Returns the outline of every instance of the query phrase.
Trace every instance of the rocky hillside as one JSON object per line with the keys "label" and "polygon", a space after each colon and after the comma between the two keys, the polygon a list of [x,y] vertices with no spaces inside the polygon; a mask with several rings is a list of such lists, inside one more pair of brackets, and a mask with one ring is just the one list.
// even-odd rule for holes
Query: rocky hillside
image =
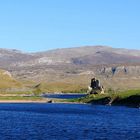
{"label": "rocky hillside", "polygon": [[69,64],[76,65],[83,65],[91,64],[89,65],[109,64],[117,64],[136,63],[140,63],[140,51],[136,50],[119,49],[115,49],[110,47],[102,46],[87,46],[83,47],[71,48],[62,49],[58,49],[44,52],[30,53],[24,53],[20,51],[14,50],[0,49],[0,66],[4,67],[14,66],[20,67],[25,66],[44,65],[61,65],[59,64],[65,65]]}
{"label": "rocky hillside", "polygon": [[45,82],[49,86],[53,86],[49,84],[54,84],[56,87],[59,83],[60,88],[61,84],[66,86],[66,82],[69,85],[79,85],[85,87],[88,85],[91,77],[95,76],[102,80],[104,85],[107,87],[124,88],[136,88],[140,87],[140,51],[138,50],[117,49],[109,47],[103,46],[86,46],[84,47],[70,48],[64,49],[60,49],[52,50],[44,52],[30,53],[24,53],[16,50],[12,50],[0,49],[0,67],[10,71],[15,78],[21,81],[34,81],[38,83]]}

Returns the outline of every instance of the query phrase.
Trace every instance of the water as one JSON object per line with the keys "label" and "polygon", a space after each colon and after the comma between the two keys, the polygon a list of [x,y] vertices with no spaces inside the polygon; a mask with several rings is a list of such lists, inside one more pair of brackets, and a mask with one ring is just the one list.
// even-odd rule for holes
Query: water
{"label": "water", "polygon": [[50,104],[40,103],[42,104],[34,103],[19,103],[21,104],[16,103],[12,104],[8,103],[0,103],[0,140],[127,140],[131,139],[138,140],[140,139],[140,109],[121,107],[99,106],[94,105],[76,104]]}
{"label": "water", "polygon": [[48,98],[53,98],[64,99],[68,99],[79,98],[84,97],[87,95],[85,94],[46,94],[42,96]]}

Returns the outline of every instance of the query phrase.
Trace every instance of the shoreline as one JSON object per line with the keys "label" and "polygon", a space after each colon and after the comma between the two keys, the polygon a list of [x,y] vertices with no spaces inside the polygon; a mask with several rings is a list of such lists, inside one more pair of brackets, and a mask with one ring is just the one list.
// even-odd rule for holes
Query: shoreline
{"label": "shoreline", "polygon": [[[23,96],[0,96],[0,103],[45,103],[68,104],[84,104],[101,105],[119,106],[125,106],[129,107],[140,108],[140,95],[135,93],[138,93],[136,92],[132,94],[130,91],[130,94],[123,94],[123,93],[116,95],[118,96],[114,95],[105,94],[103,95],[88,95],[84,97],[80,98],[69,99],[55,98],[49,98],[38,96],[29,96],[31,97]],[[122,95],[124,96],[121,96]]]}
{"label": "shoreline", "polygon": [[88,103],[76,102],[66,102],[56,101],[48,102],[51,100],[0,100],[0,104],[3,103],[7,104],[5,103],[12,103],[10,104],[14,103],[12,104],[17,103],[22,103],[20,104],[25,103],[38,103],[42,104],[40,103],[53,104],[77,104],[90,105],[94,105],[92,106],[96,105],[111,106],[120,106],[125,107],[123,106],[131,108],[136,108],[140,109],[140,107],[138,106],[129,105],[127,104],[128,105],[124,104],[109,104],[111,105],[107,104],[100,104],[94,103],[96,104],[92,103]]}
{"label": "shoreline", "polygon": [[48,103],[48,100],[0,100],[0,103]]}
{"label": "shoreline", "polygon": [[43,99],[41,100],[0,100],[0,103],[45,103],[54,104],[52,103],[61,104],[87,104],[89,103],[84,103],[80,102],[82,103],[78,102],[71,102],[59,100],[55,100],[49,99],[51,100],[47,99]]}

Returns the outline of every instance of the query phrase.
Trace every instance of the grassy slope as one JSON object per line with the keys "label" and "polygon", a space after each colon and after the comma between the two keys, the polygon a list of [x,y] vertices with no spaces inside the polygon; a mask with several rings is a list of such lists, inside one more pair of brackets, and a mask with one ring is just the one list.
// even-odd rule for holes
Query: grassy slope
{"label": "grassy slope", "polygon": [[[85,92],[86,90],[86,86],[84,85],[77,84],[73,82],[69,81],[69,82],[58,81],[60,82],[46,83],[44,82],[40,84],[37,88],[30,85],[30,91],[22,91],[18,90],[14,91],[5,91],[5,89],[20,89],[22,86],[22,84],[11,77],[12,76],[5,71],[4,70],[0,70],[0,93],[1,95],[6,94],[15,94],[14,96],[10,96],[8,95],[4,97],[5,96],[0,96],[0,100],[38,100],[42,99],[42,98],[34,96],[32,97],[22,97],[18,95],[21,94],[31,94],[33,93],[38,94],[44,92],[76,92]],[[109,103],[114,104],[129,105],[136,106],[140,104],[140,90],[127,90],[129,91],[117,92],[119,93],[108,92],[107,94],[101,95],[89,95],[86,97],[78,99],[74,99],[68,100],[67,101],[72,102],[91,103],[107,104]],[[67,100],[64,100],[62,101],[66,101]]]}
{"label": "grassy slope", "polygon": [[16,81],[16,80],[9,75],[8,72],[4,71],[5,70],[0,70],[0,89],[11,88],[17,88],[22,87],[21,83]]}
{"label": "grassy slope", "polygon": [[[59,81],[56,77],[56,80],[52,78],[52,80],[47,80],[41,81],[41,80],[37,82],[32,84],[33,86],[37,84],[41,83],[40,89],[44,92],[54,92],[73,93],[77,93],[86,92],[88,85],[90,85],[90,80],[92,76],[82,75],[83,76],[79,75],[80,76],[72,76],[65,78],[59,78]],[[128,83],[128,80],[124,78],[123,80],[119,79],[114,79],[110,78],[108,79],[104,78],[106,79],[101,80],[101,84],[104,85],[105,89],[111,88],[115,90],[122,90],[133,89],[137,89],[138,86],[139,88],[140,86],[140,82],[138,81],[130,80]],[[137,87],[132,87],[130,85],[137,85],[135,86]],[[28,82],[24,83],[28,86],[30,83],[26,84]],[[130,84],[129,86],[129,82]]]}
{"label": "grassy slope", "polygon": [[81,93],[86,92],[87,89],[86,86],[76,84],[63,82],[59,82],[47,83],[44,82],[40,83],[40,84],[38,88],[38,92],[40,89],[40,91],[45,92],[49,92],[53,93],[55,92],[70,93]]}
{"label": "grassy slope", "polygon": [[7,96],[11,95],[11,96],[15,95],[14,96],[18,95],[17,96],[21,94],[32,94],[34,90],[37,90],[33,88],[34,87],[32,86],[36,84],[30,81],[29,82],[27,81],[23,81],[25,82],[20,81],[20,82],[13,78],[9,72],[4,70],[0,69],[0,97],[3,96],[7,95]]}
{"label": "grassy slope", "polygon": [[127,90],[129,91],[125,91],[117,93],[114,94],[110,93],[95,95],[89,95],[85,97],[77,99],[72,99],[66,101],[70,102],[74,102],[87,103],[99,104],[103,104],[106,105],[104,104],[120,105],[126,105],[130,106],[139,107],[140,105],[140,90]]}

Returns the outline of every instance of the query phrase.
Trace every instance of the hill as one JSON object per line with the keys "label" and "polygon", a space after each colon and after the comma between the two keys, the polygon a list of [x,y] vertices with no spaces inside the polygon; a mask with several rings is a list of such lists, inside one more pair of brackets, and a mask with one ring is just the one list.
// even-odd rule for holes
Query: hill
{"label": "hill", "polygon": [[112,48],[107,46],[84,46],[82,47],[59,49],[42,52],[32,53],[26,53],[16,50],[12,50],[0,49],[0,67],[7,70],[18,80],[25,83],[25,81],[36,83],[42,83],[46,90],[55,91],[59,92],[62,91],[66,92],[70,90],[70,89],[76,91],[76,89],[81,90],[86,89],[92,77],[96,77],[102,80],[102,83],[108,88],[120,89],[135,88],[140,88],[140,50],[133,50]]}

